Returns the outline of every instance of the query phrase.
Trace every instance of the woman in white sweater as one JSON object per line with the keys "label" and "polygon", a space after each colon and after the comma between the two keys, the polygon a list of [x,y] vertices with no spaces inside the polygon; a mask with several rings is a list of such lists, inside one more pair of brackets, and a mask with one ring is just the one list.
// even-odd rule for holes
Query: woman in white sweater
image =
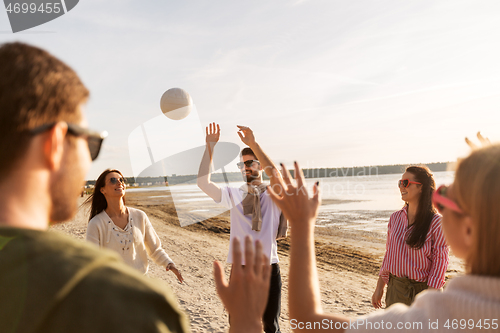
{"label": "woman in white sweater", "polygon": [[140,210],[125,206],[125,179],[119,170],[107,169],[99,176],[96,182],[93,194],[84,203],[91,203],[89,222],[86,236],[87,240],[101,247],[111,249],[119,253],[126,263],[145,274],[148,270],[148,256],[157,264],[174,273],[179,281],[183,282],[182,276],[171,259],[161,246],[161,242],[146,214]]}
{"label": "woman in white sweater", "polygon": [[369,332],[392,332],[400,330],[416,332],[449,332],[459,330],[470,332],[500,331],[500,144],[475,150],[466,158],[459,161],[453,184],[448,187],[442,185],[434,194],[433,201],[442,215],[442,225],[445,237],[454,254],[465,260],[467,274],[450,280],[443,292],[433,291],[425,291],[418,295],[414,303],[410,306],[398,303],[385,310],[379,310],[363,317],[349,318],[341,314],[326,314],[322,309],[315,257],[314,244],[314,228],[320,202],[317,183],[314,187],[314,194],[311,199],[303,188],[305,182],[302,172],[296,163],[297,186],[292,184],[290,173],[283,167],[283,187],[287,189],[283,196],[279,196],[269,188],[270,195],[285,215],[292,227],[289,285],[289,308],[290,326],[293,331],[322,332],[338,331]]}

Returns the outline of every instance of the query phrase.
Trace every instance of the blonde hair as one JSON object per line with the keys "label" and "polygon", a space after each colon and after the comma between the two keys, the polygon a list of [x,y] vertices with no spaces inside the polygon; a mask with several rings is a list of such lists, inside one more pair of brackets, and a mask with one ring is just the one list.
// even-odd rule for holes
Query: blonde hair
{"label": "blonde hair", "polygon": [[458,203],[466,215],[471,216],[473,223],[473,234],[475,235],[470,253],[466,259],[468,273],[477,275],[500,276],[500,151],[500,145],[496,144],[475,150],[466,158],[459,162],[456,173],[454,185]]}

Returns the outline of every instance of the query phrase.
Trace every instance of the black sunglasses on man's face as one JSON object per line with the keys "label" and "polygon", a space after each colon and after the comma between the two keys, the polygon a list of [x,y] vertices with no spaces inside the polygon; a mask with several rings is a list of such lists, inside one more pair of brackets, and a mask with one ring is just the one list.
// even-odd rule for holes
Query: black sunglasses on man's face
{"label": "black sunglasses on man's face", "polygon": [[[67,123],[68,129],[67,133],[74,136],[79,137],[85,137],[87,141],[90,154],[93,162],[98,156],[102,145],[103,140],[108,136],[106,131],[100,133],[80,126],[72,123]],[[29,131],[31,134],[36,135],[44,132],[52,128],[56,124],[55,122],[48,124],[42,125],[33,129]]]}
{"label": "black sunglasses on man's face", "polygon": [[237,165],[238,168],[241,169],[245,167],[243,166],[249,167],[247,168],[251,167],[254,162],[256,162],[260,164],[261,163],[257,160],[249,160],[242,162],[238,162]]}

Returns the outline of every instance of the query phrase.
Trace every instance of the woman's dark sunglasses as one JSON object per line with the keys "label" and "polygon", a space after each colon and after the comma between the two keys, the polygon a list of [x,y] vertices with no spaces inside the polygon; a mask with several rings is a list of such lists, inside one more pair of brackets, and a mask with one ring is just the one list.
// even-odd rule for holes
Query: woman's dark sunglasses
{"label": "woman's dark sunglasses", "polygon": [[402,187],[407,188],[411,185],[409,184],[422,184],[418,182],[411,181],[408,179],[402,179],[398,181],[398,187],[404,186]]}
{"label": "woman's dark sunglasses", "polygon": [[121,184],[125,184],[125,179],[121,177],[122,178],[111,177],[113,178],[110,178],[109,182],[111,183],[109,184],[116,185],[119,181]]}
{"label": "woman's dark sunglasses", "polygon": [[[87,141],[90,154],[92,160],[95,160],[98,156],[104,139],[108,135],[106,131],[100,133],[80,126],[75,124],[67,123],[68,129],[67,133],[74,136],[79,137],[85,137]],[[36,135],[44,132],[52,128],[56,124],[55,122],[48,124],[42,125],[31,130],[30,131],[31,134]]]}
{"label": "woman's dark sunglasses", "polygon": [[237,165],[238,168],[241,169],[245,166],[247,167],[251,167],[254,162],[256,162],[260,164],[261,163],[257,160],[249,160],[242,162],[238,162]]}

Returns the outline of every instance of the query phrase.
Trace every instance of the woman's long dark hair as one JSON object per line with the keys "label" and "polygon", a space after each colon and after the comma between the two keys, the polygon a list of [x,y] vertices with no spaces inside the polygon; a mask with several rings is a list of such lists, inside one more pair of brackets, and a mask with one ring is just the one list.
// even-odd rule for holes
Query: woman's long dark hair
{"label": "woman's long dark hair", "polygon": [[[119,170],[113,169],[106,169],[98,178],[95,184],[94,191],[85,201],[82,205],[86,205],[90,203],[91,205],[89,221],[95,216],[107,208],[107,202],[104,196],[101,192],[101,188],[105,186],[106,176],[110,173],[115,172],[120,174],[122,178],[124,178],[122,174]],[[125,204],[125,198],[123,198],[124,202]]]}
{"label": "woman's long dark hair", "polygon": [[436,211],[432,203],[432,195],[435,190],[435,182],[432,174],[427,166],[409,166],[405,170],[415,176],[415,181],[422,184],[422,191],[419,200],[417,212],[413,226],[413,227],[406,241],[407,245],[413,248],[419,249],[423,247],[433,218],[436,213]]}

